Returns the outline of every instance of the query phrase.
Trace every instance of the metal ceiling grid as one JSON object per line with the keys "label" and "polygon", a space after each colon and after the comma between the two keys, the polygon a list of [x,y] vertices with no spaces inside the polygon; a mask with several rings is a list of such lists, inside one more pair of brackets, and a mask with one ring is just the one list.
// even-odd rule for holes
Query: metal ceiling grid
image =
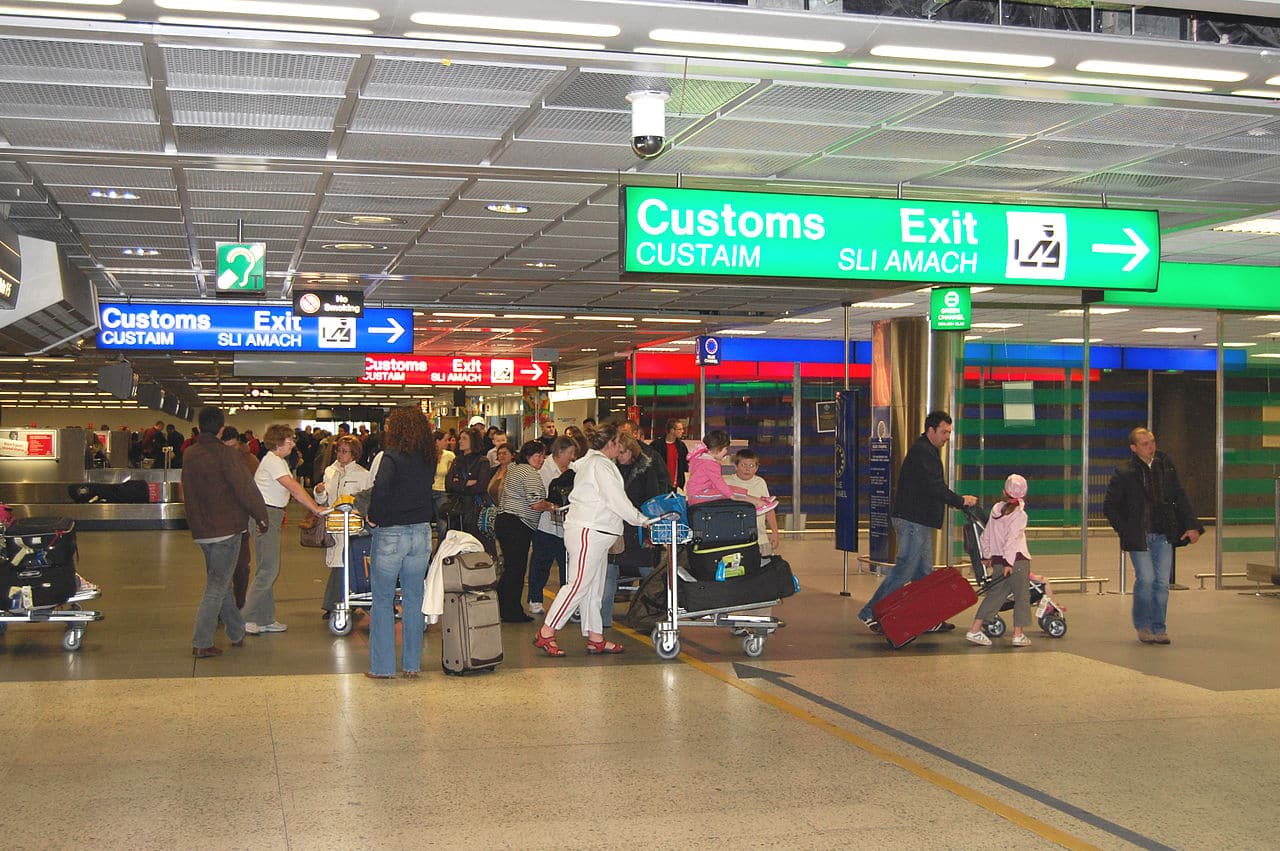
{"label": "metal ceiling grid", "polygon": [[[809,154],[831,148],[850,136],[853,131],[850,127],[789,122],[776,122],[741,120],[728,117],[719,119],[689,136],[681,136],[677,145],[681,148],[748,150],[772,155],[789,153]],[[668,129],[669,135],[676,135]]]}
{"label": "metal ceiling grid", "polygon": [[[50,196],[64,209],[69,206],[75,206],[94,218],[126,219],[132,217],[137,210],[151,208],[179,208],[179,197],[176,189],[151,189],[142,194],[138,201],[123,201],[93,198],[90,194],[92,190],[85,186],[55,185],[46,185]],[[99,184],[96,188],[110,189],[119,187],[115,184]]]}
{"label": "metal ceiling grid", "polygon": [[356,60],[355,56],[312,52],[262,51],[236,49],[175,46],[163,46],[162,51],[169,91],[174,92],[185,90],[221,92],[250,92],[338,97],[343,95]]}
{"label": "metal ceiling grid", "polygon": [[523,237],[507,234],[478,232],[469,234],[462,231],[454,232],[442,231],[428,231],[419,238],[416,243],[421,246],[436,245],[456,245],[487,246],[503,250],[519,245]]}
{"label": "metal ceiling grid", "polygon": [[402,224],[394,225],[395,229],[417,232],[427,223],[433,214],[443,209],[446,200],[439,198],[393,198],[382,196],[340,196],[327,193],[320,199],[321,206],[320,210],[321,218],[330,225],[363,230],[368,225],[340,224],[335,220],[355,215],[388,215],[402,220]]}
{"label": "metal ceiling grid", "polygon": [[544,105],[550,107],[590,109],[619,110],[629,114],[630,107],[625,98],[628,93],[639,90],[656,90],[668,92],[670,96],[667,105],[668,116],[706,115],[715,112],[750,89],[755,83],[698,76],[681,77],[675,76],[638,74],[630,71],[611,71],[582,69],[563,86],[547,98]]}
{"label": "metal ceiling grid", "polygon": [[405,229],[389,229],[377,227],[312,227],[308,233],[308,241],[324,243],[337,242],[369,242],[377,244],[385,244],[396,247],[412,246],[416,231]]}
{"label": "metal ceiling grid", "polygon": [[890,128],[883,128],[857,139],[836,151],[835,155],[846,157],[886,158],[933,162],[951,162],[973,158],[992,150],[1002,148],[1016,141],[1020,137],[1007,135],[952,133],[938,133]]}
{"label": "metal ceiling grid", "polygon": [[530,206],[527,213],[512,216],[508,214],[498,214],[487,210],[487,205],[494,202],[487,200],[470,198],[464,197],[454,201],[445,208],[444,215],[453,217],[476,218],[501,218],[505,217],[523,222],[538,223],[543,226],[554,221],[576,207],[579,202],[575,200],[555,202],[545,200],[541,203]]}
{"label": "metal ceiling grid", "polygon": [[1093,192],[1113,194],[1122,193],[1147,196],[1145,200],[1149,207],[1156,197],[1176,198],[1185,197],[1195,190],[1209,184],[1209,180],[1201,179],[1134,174],[1119,172],[1100,172],[1057,184],[1054,188],[1063,191]]}
{"label": "metal ceiling grid", "polygon": [[545,231],[537,237],[523,244],[522,248],[542,248],[552,251],[564,251],[575,252],[574,256],[585,256],[590,255],[598,259],[603,255],[616,253],[618,247],[616,238],[576,237],[549,233]]}
{"label": "metal ceiling grid", "polygon": [[94,219],[76,219],[76,226],[89,240],[106,235],[117,235],[140,238],[185,237],[186,229],[182,223],[141,223],[128,220]]}
{"label": "metal ceiling grid", "polygon": [[[583,109],[564,109],[547,107],[538,110],[529,123],[517,134],[516,139],[521,140],[615,146],[629,137],[631,116],[626,109],[603,110]],[[667,130],[669,136],[675,136],[694,123],[695,119],[673,116],[668,119]]]}
{"label": "metal ceiling grid", "polygon": [[13,147],[59,150],[74,150],[157,153],[163,151],[158,124],[132,123],[116,123],[38,119],[0,118],[0,131]]}
{"label": "metal ceiling grid", "polygon": [[[240,228],[239,223],[225,223],[223,224],[204,224],[194,229],[195,238],[201,242],[234,242],[238,240]],[[297,243],[298,231],[297,227],[273,226],[254,224],[246,236],[253,241],[266,240],[281,242]]]}
{"label": "metal ceiling grid", "polygon": [[26,185],[31,185],[32,181],[18,165],[16,162],[8,161],[0,161],[0,183],[14,183]]}
{"label": "metal ceiling grid", "polygon": [[1087,171],[1103,169],[1159,153],[1162,149],[1149,146],[1110,144],[1061,139],[1035,139],[979,159],[980,163],[987,166],[1006,166],[1039,168],[1056,166]]}
{"label": "metal ceiling grid", "polygon": [[1183,148],[1154,156],[1142,162],[1118,169],[1125,172],[1186,177],[1199,177],[1224,179],[1244,176],[1266,169],[1273,159],[1270,155],[1257,153]]}
{"label": "metal ceiling grid", "polygon": [[684,174],[714,176],[757,177],[768,177],[779,174],[796,163],[801,157],[795,154],[768,154],[757,152],[701,149],[680,145],[658,158],[645,163],[641,168],[645,173],[660,174]]}
{"label": "metal ceiling grid", "polygon": [[471,260],[492,260],[502,255],[507,249],[503,247],[499,248],[467,244],[451,245],[444,244],[438,245],[429,245],[417,244],[408,251],[403,257],[404,261],[442,260],[452,258]]}
{"label": "metal ceiling grid", "polygon": [[562,142],[551,144],[545,142],[516,139],[506,145],[500,154],[494,159],[493,164],[500,167],[533,169],[614,171],[628,169],[634,165],[635,157],[629,145],[593,145]]}
{"label": "metal ceiling grid", "polygon": [[523,263],[542,260],[558,263],[563,267],[573,265],[574,261],[580,266],[599,261],[603,256],[615,253],[615,248],[575,247],[561,243],[550,242],[546,240],[537,240],[510,251],[506,257],[519,260]]}
{"label": "metal ceiling grid", "polygon": [[554,223],[543,232],[547,235],[561,238],[576,239],[599,239],[610,240],[616,246],[618,231],[618,225],[616,219],[612,221],[593,221],[580,218],[576,215]]}
{"label": "metal ceiling grid", "polygon": [[730,114],[734,119],[793,122],[831,123],[848,128],[872,126],[919,107],[940,95],[937,91],[909,91],[886,88],[857,88],[775,82],[766,89],[732,110]]}
{"label": "metal ceiling grid", "polygon": [[141,48],[139,44],[17,38],[0,38],[0,76],[7,80],[47,83],[136,86],[148,86],[149,82]]}
{"label": "metal ceiling grid", "polygon": [[48,203],[49,199],[47,194],[36,189],[32,183],[17,184],[0,182],[0,201],[27,203],[39,205]]}
{"label": "metal ceiling grid", "polygon": [[894,185],[932,174],[945,167],[943,162],[921,162],[906,160],[860,158],[829,155],[798,165],[783,172],[784,177],[857,184],[877,184]]}
{"label": "metal ceiling grid", "polygon": [[565,69],[561,66],[483,63],[469,60],[459,61],[449,58],[427,60],[384,56],[375,56],[361,96],[370,99],[441,101],[445,103],[527,107],[533,103],[535,96]]}
{"label": "metal ceiling grid", "polygon": [[339,196],[381,197],[399,199],[446,199],[452,197],[464,183],[462,179],[425,177],[410,174],[398,175],[386,175],[350,173],[338,171],[331,176],[326,196]]}
{"label": "metal ceiling grid", "polygon": [[1099,115],[1114,108],[1109,105],[1021,99],[974,95],[955,95],[941,102],[893,122],[894,126],[907,129],[1031,136],[1047,132],[1062,125]]}
{"label": "metal ceiling grid", "polygon": [[524,107],[495,106],[476,104],[461,104],[425,101],[399,101],[362,99],[358,104],[350,126],[353,132],[421,134],[432,136],[460,136],[476,139],[498,139],[523,113]]}
{"label": "metal ceiling grid", "polygon": [[600,182],[591,183],[520,180],[481,179],[464,188],[460,196],[464,199],[503,202],[529,203],[537,201],[546,202],[582,203],[606,185]]}
{"label": "metal ceiling grid", "polygon": [[256,193],[313,193],[322,175],[318,172],[267,171],[260,169],[212,169],[187,167],[184,172],[188,188],[193,191],[210,191]]}
{"label": "metal ceiling grid", "polygon": [[34,83],[20,83],[0,82],[0,113],[11,118],[38,118],[62,120],[131,122],[153,122],[157,120],[153,106],[149,87],[132,88]]}
{"label": "metal ceiling grid", "polygon": [[296,230],[304,224],[306,217],[305,212],[289,211],[244,210],[231,210],[211,208],[204,208],[191,210],[190,221],[196,224],[211,225],[238,225],[242,220],[246,228],[253,226],[269,226],[292,227]]}
{"label": "metal ceiling grid", "polygon": [[1266,114],[1135,106],[1123,106],[1050,135],[1054,137],[1094,141],[1142,144],[1168,144],[1191,145],[1208,136],[1234,132],[1262,123],[1266,119]]}
{"label": "metal ceiling grid", "polygon": [[193,210],[224,210],[236,213],[247,210],[290,211],[305,211],[309,209],[314,196],[303,194],[268,192],[259,193],[243,192],[193,191],[189,193],[190,205]]}
{"label": "metal ceiling grid", "polygon": [[[183,211],[175,206],[164,207],[160,206],[130,206],[127,221],[140,222],[183,222]],[[118,209],[103,205],[87,203],[64,203],[59,205],[63,213],[74,222],[103,217],[109,217],[113,220],[122,220]]]}
{"label": "metal ceiling grid", "polygon": [[1201,143],[1207,146],[1222,149],[1280,153],[1280,120],[1272,120],[1257,124],[1241,132],[1230,132],[1224,135]]}
{"label": "metal ceiling grid", "polygon": [[464,165],[479,165],[487,156],[494,144],[493,139],[472,139],[459,137],[413,136],[387,134],[348,132],[343,138],[340,160],[349,161],[363,161],[387,163],[422,163]]}
{"label": "metal ceiling grid", "polygon": [[323,160],[327,153],[330,133],[304,130],[263,130],[247,127],[176,125],[174,129],[179,151],[185,154],[270,157],[279,156],[281,151],[288,151],[291,157]]}
{"label": "metal ceiling grid", "polygon": [[269,94],[254,92],[173,91],[169,95],[173,123],[180,126],[239,127],[285,131],[300,130],[328,132],[332,129],[337,112],[343,100],[335,97],[327,97]]}
{"label": "metal ceiling grid", "polygon": [[609,193],[615,197],[610,201],[606,201],[593,196],[587,204],[576,209],[571,215],[566,217],[566,221],[575,222],[613,223],[615,236],[619,223],[616,190]]}
{"label": "metal ceiling grid", "polygon": [[431,224],[431,232],[451,232],[455,234],[480,233],[516,235],[522,237],[527,237],[539,231],[546,220],[526,219],[522,217],[489,218],[477,217],[457,217],[442,215]]}
{"label": "metal ceiling grid", "polygon": [[[138,191],[155,189],[176,190],[172,169],[166,168],[122,166],[96,164],[91,165],[53,162],[33,162],[29,167],[42,184],[48,187],[63,185],[70,186],[113,188]],[[141,200],[145,203],[147,199],[145,194]]]}
{"label": "metal ceiling grid", "polygon": [[977,186],[999,190],[1032,191],[1051,183],[1071,177],[1075,172],[1063,170],[1001,167],[978,164],[964,166],[950,171],[910,180],[911,185],[943,186],[963,188]]}
{"label": "metal ceiling grid", "polygon": [[[444,258],[419,257],[396,264],[394,274],[446,277],[462,277],[471,278],[493,261],[487,258]],[[379,297],[392,298],[386,288],[388,284],[384,282],[377,290]]]}
{"label": "metal ceiling grid", "polygon": [[[109,236],[101,235],[88,240],[92,247],[118,251],[125,248],[134,248],[139,246],[139,240],[125,235],[115,235]],[[189,246],[184,236],[176,235],[172,236],[153,236],[146,239],[145,248],[163,250],[187,250]],[[184,258],[185,261],[189,264],[189,258]]]}
{"label": "metal ceiling grid", "polygon": [[[1280,207],[1280,187],[1273,183],[1237,181],[1231,182],[1212,183],[1204,187],[1187,193],[1191,196],[1210,200],[1266,206],[1271,208]],[[1235,217],[1233,213],[1225,216],[1229,219]],[[1224,208],[1229,212],[1230,208]]]}

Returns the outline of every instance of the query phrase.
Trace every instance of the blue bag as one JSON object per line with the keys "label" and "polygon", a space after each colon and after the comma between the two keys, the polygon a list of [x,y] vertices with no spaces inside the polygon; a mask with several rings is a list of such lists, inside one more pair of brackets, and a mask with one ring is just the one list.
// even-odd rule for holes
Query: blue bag
{"label": "blue bag", "polygon": [[688,520],[687,502],[686,497],[673,491],[650,498],[640,506],[640,511],[648,517],[658,517],[671,513],[678,513],[680,523],[687,526]]}

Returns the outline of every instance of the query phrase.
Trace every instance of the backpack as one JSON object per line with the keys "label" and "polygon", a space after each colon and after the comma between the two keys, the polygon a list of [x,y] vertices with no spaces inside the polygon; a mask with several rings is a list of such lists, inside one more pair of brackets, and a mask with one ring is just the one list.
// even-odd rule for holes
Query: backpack
{"label": "backpack", "polygon": [[567,469],[548,484],[547,500],[560,507],[568,505],[575,478],[575,470]]}

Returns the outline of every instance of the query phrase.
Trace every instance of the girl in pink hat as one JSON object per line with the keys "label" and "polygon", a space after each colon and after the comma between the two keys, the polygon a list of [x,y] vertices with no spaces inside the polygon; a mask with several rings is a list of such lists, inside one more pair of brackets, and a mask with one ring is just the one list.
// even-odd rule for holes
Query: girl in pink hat
{"label": "girl in pink hat", "polygon": [[1012,591],[1014,599],[1012,644],[1016,647],[1026,647],[1031,643],[1022,630],[1030,621],[1030,557],[1025,534],[1027,515],[1023,503],[1028,487],[1024,476],[1013,474],[1006,479],[1003,500],[994,506],[979,543],[986,563],[999,579],[987,587],[972,626],[965,636],[971,643],[990,646],[992,642],[983,630],[984,621],[998,613]]}

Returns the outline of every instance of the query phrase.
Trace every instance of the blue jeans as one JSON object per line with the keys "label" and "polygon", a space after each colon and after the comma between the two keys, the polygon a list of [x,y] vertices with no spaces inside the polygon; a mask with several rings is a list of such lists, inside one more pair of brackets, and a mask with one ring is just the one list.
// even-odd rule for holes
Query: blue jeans
{"label": "blue jeans", "polygon": [[910,582],[927,576],[933,569],[933,535],[936,529],[897,517],[892,517],[891,521],[897,535],[897,556],[894,564],[871,598],[859,613],[858,617],[865,621],[873,617],[873,607],[879,600]]}
{"label": "blue jeans", "polygon": [[567,556],[563,537],[540,530],[534,530],[533,535],[532,554],[530,558],[528,580],[528,602],[542,603],[544,590],[549,578],[552,564],[559,562],[561,583],[564,584],[564,573]]}
{"label": "blue jeans", "polygon": [[205,558],[207,577],[205,590],[197,611],[192,643],[196,649],[212,646],[219,616],[225,623],[229,640],[240,641],[245,635],[244,620],[236,606],[230,582],[238,560],[242,535],[236,534],[223,541],[199,544]]}
{"label": "blue jeans", "polygon": [[402,619],[402,639],[401,668],[406,672],[420,671],[424,623],[422,611],[425,578],[431,555],[431,529],[428,523],[373,528],[370,573],[372,596],[370,635],[370,673],[379,676],[392,676],[396,673],[394,600],[397,578],[401,587]]}
{"label": "blue jeans", "polygon": [[1158,635],[1166,633],[1166,619],[1173,548],[1168,539],[1162,534],[1148,533],[1147,538],[1148,549],[1144,551],[1129,551],[1128,555],[1134,570],[1132,617],[1135,629],[1141,630],[1146,629]]}

